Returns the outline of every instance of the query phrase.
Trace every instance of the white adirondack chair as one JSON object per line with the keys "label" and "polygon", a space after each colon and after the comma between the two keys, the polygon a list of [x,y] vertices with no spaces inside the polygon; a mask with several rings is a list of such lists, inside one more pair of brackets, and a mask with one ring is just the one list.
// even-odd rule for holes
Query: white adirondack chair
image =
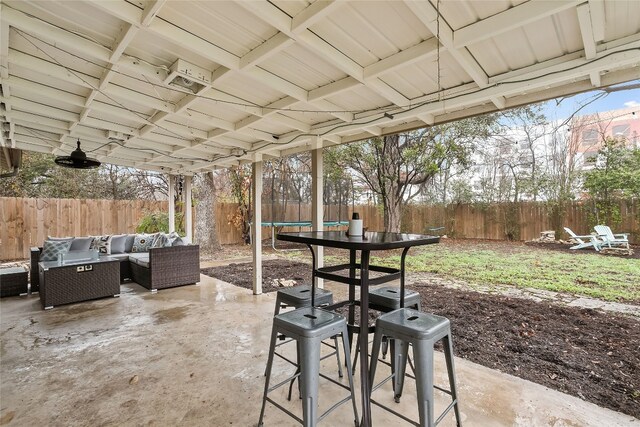
{"label": "white adirondack chair", "polygon": [[596,235],[584,235],[580,236],[575,234],[572,230],[565,226],[564,229],[570,236],[573,241],[577,244],[569,248],[574,250],[592,247],[597,251],[599,251],[601,242],[599,240]]}
{"label": "white adirondack chair", "polygon": [[610,248],[617,246],[629,248],[628,234],[623,233],[617,234],[613,233],[609,226],[603,225],[596,225],[594,228],[599,237],[602,241],[601,246],[606,246]]}

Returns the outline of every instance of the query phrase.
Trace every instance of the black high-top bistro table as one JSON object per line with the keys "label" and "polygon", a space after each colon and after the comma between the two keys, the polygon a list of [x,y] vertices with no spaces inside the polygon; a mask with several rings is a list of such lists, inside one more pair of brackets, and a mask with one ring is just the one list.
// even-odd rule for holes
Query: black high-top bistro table
{"label": "black high-top bistro table", "polygon": [[[438,243],[441,238],[433,236],[400,233],[366,232],[364,237],[347,236],[344,231],[311,231],[313,232],[279,233],[276,238],[280,240],[305,244],[309,247],[313,258],[311,304],[315,307],[315,297],[316,277],[349,285],[349,299],[332,305],[329,309],[335,309],[345,305],[349,306],[348,323],[353,331],[359,333],[360,353],[360,374],[362,397],[362,427],[371,427],[371,420],[368,347],[368,335],[371,331],[368,324],[368,293],[370,285],[376,285],[400,279],[400,306],[404,308],[405,257],[410,247]],[[350,250],[350,263],[317,268],[317,258],[313,246],[329,247]],[[394,268],[370,265],[370,252],[403,248],[399,268]],[[360,306],[360,325],[355,325],[355,306]],[[360,300],[356,300],[355,289],[360,286]],[[374,271],[383,274],[370,278],[369,271]],[[357,251],[361,251],[360,262],[357,262]],[[349,276],[337,274],[341,271],[347,271]],[[359,269],[360,275],[356,275]]]}

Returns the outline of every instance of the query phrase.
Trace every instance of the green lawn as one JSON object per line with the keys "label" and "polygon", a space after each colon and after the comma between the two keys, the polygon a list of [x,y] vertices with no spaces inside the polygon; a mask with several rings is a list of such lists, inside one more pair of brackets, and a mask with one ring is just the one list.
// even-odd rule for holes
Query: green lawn
{"label": "green lawn", "polygon": [[[564,292],[615,301],[640,301],[640,260],[596,255],[591,256],[528,248],[520,248],[510,253],[485,247],[476,250],[470,245],[453,245],[441,244],[418,249],[408,255],[406,261],[407,270],[411,272],[428,272],[447,277],[461,279],[471,284],[490,285],[510,285]],[[371,263],[377,265],[399,266],[400,256],[391,256],[382,258],[373,257]],[[328,265],[333,263],[332,257],[326,257]]]}

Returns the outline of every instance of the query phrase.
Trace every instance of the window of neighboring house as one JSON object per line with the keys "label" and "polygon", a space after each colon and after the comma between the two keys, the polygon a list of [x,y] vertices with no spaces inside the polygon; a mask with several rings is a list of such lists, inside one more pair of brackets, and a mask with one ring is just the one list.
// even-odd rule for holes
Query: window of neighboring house
{"label": "window of neighboring house", "polygon": [[582,140],[583,144],[588,145],[593,145],[597,142],[598,138],[598,133],[596,129],[587,129],[582,132]]}
{"label": "window of neighboring house", "polygon": [[523,140],[519,142],[519,148],[522,150],[528,149],[530,148],[530,144],[529,141],[525,140]]}
{"label": "window of neighboring house", "polygon": [[598,154],[597,152],[585,152],[584,155],[583,159],[585,164],[595,164]]}
{"label": "window of neighboring house", "polygon": [[623,124],[621,125],[617,125],[613,126],[612,131],[612,135],[615,137],[624,137],[628,138],[630,133],[630,128],[629,124]]}

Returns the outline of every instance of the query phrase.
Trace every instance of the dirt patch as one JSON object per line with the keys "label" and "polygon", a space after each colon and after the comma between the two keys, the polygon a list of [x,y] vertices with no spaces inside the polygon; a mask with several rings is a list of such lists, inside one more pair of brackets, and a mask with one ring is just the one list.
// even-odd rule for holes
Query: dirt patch
{"label": "dirt patch", "polygon": [[[262,262],[263,286],[262,290],[264,293],[276,291],[282,287],[273,284],[275,280],[294,280],[296,285],[311,284],[311,266],[308,264],[283,260],[277,260],[266,260]],[[252,289],[253,283],[253,268],[251,263],[232,263],[228,265],[201,269],[201,273],[210,276],[246,289]]]}
{"label": "dirt patch", "polygon": [[414,284],[410,287],[420,292],[423,310],[445,316],[452,321],[455,354],[472,361],[549,387],[581,398],[599,405],[637,417],[640,417],[640,320],[595,310],[561,306],[554,304],[445,288],[439,286]]}
{"label": "dirt patch", "polygon": [[[603,312],[598,310],[567,307],[548,302],[538,302],[525,299],[486,294],[434,285],[417,283],[409,287],[421,293],[423,310],[443,315],[452,321],[455,354],[479,364],[511,374],[584,399],[604,407],[640,418],[640,321],[634,318]],[[311,270],[308,264],[283,260],[263,261],[263,292],[275,292],[279,287],[271,285],[274,279],[294,279],[299,284],[310,284]],[[244,263],[204,269],[202,273],[248,289],[252,287],[252,264]]]}

